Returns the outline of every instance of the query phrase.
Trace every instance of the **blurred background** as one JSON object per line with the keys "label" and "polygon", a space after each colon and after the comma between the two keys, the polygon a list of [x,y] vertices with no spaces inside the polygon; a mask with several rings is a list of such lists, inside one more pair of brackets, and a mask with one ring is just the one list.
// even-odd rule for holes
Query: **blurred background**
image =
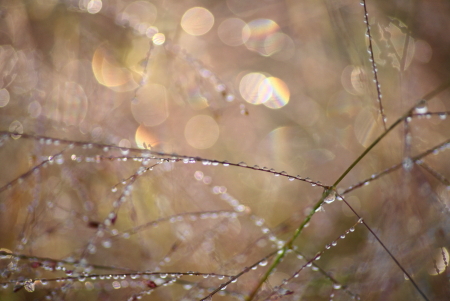
{"label": "blurred background", "polygon": [[[331,185],[384,130],[369,56],[363,7],[358,1],[204,0],[189,1],[73,0],[2,0],[0,10],[0,249],[26,257],[0,257],[0,297],[4,300],[125,300],[139,296],[146,300],[200,300],[225,281],[219,277],[185,276],[163,288],[169,278],[129,279],[93,279],[34,282],[35,289],[19,287],[27,279],[139,272],[195,272],[235,275],[278,249],[288,240],[324,192],[322,187],[265,172],[220,164],[134,160],[146,153],[137,149],[259,166]],[[346,199],[380,237],[430,300],[448,300],[448,246],[449,156],[444,147],[422,158],[419,164],[401,164],[407,159],[424,153],[449,139],[448,90],[444,90],[416,113],[423,114],[397,126],[337,186]],[[347,300],[358,295],[363,300],[419,300],[423,298],[362,224],[329,250],[324,247],[342,236],[358,219],[342,201],[335,201],[316,213],[295,244],[299,253],[290,253],[258,291],[257,300]],[[388,128],[424,96],[449,80],[450,4],[442,1],[367,1],[373,50]],[[255,288],[268,266],[263,263],[214,296],[214,300],[243,300]],[[307,268],[281,289],[277,287],[321,251],[325,251],[315,265]],[[399,168],[355,189],[347,189],[396,164]],[[7,131],[32,135],[5,135]],[[105,145],[118,145],[123,151]]]}

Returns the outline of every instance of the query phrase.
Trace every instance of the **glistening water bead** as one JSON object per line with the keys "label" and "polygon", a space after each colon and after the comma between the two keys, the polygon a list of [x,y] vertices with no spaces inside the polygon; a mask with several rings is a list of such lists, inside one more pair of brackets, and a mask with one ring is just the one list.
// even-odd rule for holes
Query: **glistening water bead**
{"label": "glistening water bead", "polygon": [[424,103],[417,106],[416,105],[415,112],[418,114],[423,114],[427,113],[428,109],[427,104],[426,106],[426,102],[424,102]]}
{"label": "glistening water bead", "polygon": [[411,171],[413,167],[414,163],[412,159],[408,157],[404,159],[402,163],[402,166],[405,171]]}
{"label": "glistening water bead", "polygon": [[334,191],[332,191],[325,197],[324,202],[328,204],[329,204],[334,202],[336,198],[336,192]]}

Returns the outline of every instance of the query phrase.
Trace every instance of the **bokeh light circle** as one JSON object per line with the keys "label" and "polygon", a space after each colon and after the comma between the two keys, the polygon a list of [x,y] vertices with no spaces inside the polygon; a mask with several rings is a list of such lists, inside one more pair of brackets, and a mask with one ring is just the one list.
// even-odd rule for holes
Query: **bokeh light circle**
{"label": "bokeh light circle", "polygon": [[209,148],[215,144],[219,136],[220,131],[219,127],[217,123],[212,117],[205,115],[198,115],[191,118],[186,125],[184,134],[187,142],[193,147],[197,149],[205,149]]}
{"label": "bokeh light circle", "polygon": [[210,11],[205,8],[201,7],[193,7],[185,12],[181,20],[181,26],[185,32],[189,34],[194,36],[198,36],[206,34],[212,27],[214,23],[214,16]]}
{"label": "bokeh light circle", "polygon": [[30,115],[30,117],[35,118],[39,117],[42,111],[42,107],[38,101],[32,101],[28,106],[28,112]]}
{"label": "bokeh light circle", "polygon": [[[9,129],[9,131],[14,133],[23,134],[24,130],[22,123],[17,120],[15,120],[10,124]],[[20,135],[11,135],[13,139],[16,139],[20,138]]]}
{"label": "bokeh light circle", "polygon": [[120,24],[127,24],[131,27],[138,31],[143,28],[147,28],[152,25],[153,25],[156,20],[157,16],[157,9],[155,5],[147,1],[135,1],[128,4],[128,5],[119,16],[119,20],[118,20]]}
{"label": "bokeh light circle", "polygon": [[[273,35],[279,32],[280,28],[278,24],[272,20],[268,19],[257,19],[252,21],[247,24],[246,28],[244,28],[243,32],[244,34],[247,30],[250,34],[248,39],[245,43],[246,47],[251,51],[255,51],[265,56],[271,55],[267,53],[266,47],[271,47],[270,44],[279,44],[282,42],[278,42],[270,41],[266,42],[266,39],[269,39]],[[277,38],[275,36],[274,40]],[[282,47],[281,45],[277,47]]]}
{"label": "bokeh light circle", "polygon": [[279,32],[274,32],[276,33],[270,35],[266,38],[264,40],[264,53],[262,53],[266,56],[270,56],[282,50],[286,43],[286,39],[288,39],[288,38],[285,33]]}
{"label": "bokeh light circle", "polygon": [[134,80],[132,74],[130,70],[121,66],[121,65],[114,56],[111,50],[109,45],[105,43],[98,46],[94,53],[92,60],[92,70],[96,80],[101,84],[115,91],[120,92],[128,91],[133,90],[137,88],[137,84]]}
{"label": "bokeh light circle", "polygon": [[241,45],[248,40],[248,35],[243,34],[243,29],[245,28],[246,24],[244,21],[238,18],[228,18],[221,23],[218,28],[218,35],[221,41],[225,44],[229,46],[237,46]]}
{"label": "bokeh light circle", "polygon": [[165,35],[162,33],[157,33],[153,35],[152,39],[153,43],[157,45],[161,45],[164,44],[165,40]]}
{"label": "bokeh light circle", "polygon": [[137,129],[135,135],[135,141],[138,148],[145,149],[150,149],[161,143],[157,135],[141,124]]}
{"label": "bokeh light circle", "polygon": [[255,72],[253,73],[249,73],[244,76],[241,80],[239,86],[239,90],[243,99],[249,103],[257,105],[263,103],[269,99],[272,93],[270,85],[265,81],[266,77],[264,74]]}
{"label": "bokeh light circle", "polygon": [[0,107],[4,107],[9,103],[10,99],[10,94],[8,90],[4,88],[2,89],[0,89]]}
{"label": "bokeh light circle", "polygon": [[155,26],[151,26],[147,28],[146,32],[146,36],[151,39],[155,36],[154,35],[158,33],[159,31],[159,29]]}
{"label": "bokeh light circle", "polygon": [[95,14],[99,12],[102,8],[102,1],[100,0],[90,0],[87,6],[87,11],[91,14]]}
{"label": "bokeh light circle", "polygon": [[274,77],[269,77],[264,80],[265,85],[271,86],[272,90],[271,95],[268,100],[264,102],[265,106],[272,109],[278,109],[285,106],[289,102],[290,96],[290,91],[286,83],[282,80],[278,78]]}

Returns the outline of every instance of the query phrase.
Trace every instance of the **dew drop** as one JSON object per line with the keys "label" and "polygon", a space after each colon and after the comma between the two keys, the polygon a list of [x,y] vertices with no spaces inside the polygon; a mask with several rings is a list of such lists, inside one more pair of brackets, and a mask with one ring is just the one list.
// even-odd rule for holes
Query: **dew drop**
{"label": "dew drop", "polygon": [[414,163],[412,159],[408,157],[403,160],[402,165],[403,169],[408,172],[412,170]]}
{"label": "dew drop", "polygon": [[260,262],[259,265],[262,266],[266,266],[268,263],[268,261],[266,260],[264,260]]}
{"label": "dew drop", "polygon": [[91,254],[95,254],[97,249],[95,245],[91,244],[89,244],[88,247],[88,252]]}
{"label": "dew drop", "polygon": [[190,290],[192,287],[193,286],[189,284],[185,284],[184,286],[183,284],[183,288],[186,290]]}
{"label": "dew drop", "polygon": [[238,165],[243,167],[247,167],[247,164],[244,162],[239,162]]}
{"label": "dew drop", "polygon": [[349,230],[351,231],[349,232],[354,232],[355,230],[354,226],[353,228],[352,226]]}
{"label": "dew drop", "polygon": [[35,284],[33,280],[32,279],[30,279],[26,281],[25,280],[24,287],[27,292],[34,292],[35,288]]}
{"label": "dew drop", "polygon": [[264,219],[260,218],[255,221],[255,225],[259,226],[263,226],[264,222]]}
{"label": "dew drop", "polygon": [[111,248],[112,244],[110,240],[103,240],[102,242],[102,246],[105,248]]}
{"label": "dew drop", "polygon": [[415,112],[418,114],[423,114],[427,113],[428,109],[426,105],[426,103],[424,100],[423,104],[421,104],[417,106],[416,105]]}
{"label": "dew drop", "polygon": [[337,283],[334,283],[333,285],[333,289],[336,289],[337,290],[342,288],[342,285]]}
{"label": "dew drop", "polygon": [[332,191],[325,197],[324,202],[328,204],[329,204],[334,202],[336,198],[336,192],[334,191]]}

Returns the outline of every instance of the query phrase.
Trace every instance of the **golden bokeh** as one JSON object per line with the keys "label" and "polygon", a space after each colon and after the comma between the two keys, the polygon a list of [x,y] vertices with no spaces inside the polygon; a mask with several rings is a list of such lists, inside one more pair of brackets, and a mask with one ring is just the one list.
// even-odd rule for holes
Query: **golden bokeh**
{"label": "golden bokeh", "polygon": [[190,146],[197,149],[206,149],[211,147],[215,144],[219,137],[220,131],[219,127],[216,122],[212,117],[205,115],[196,115],[189,120],[185,127],[184,134],[185,137]]}
{"label": "golden bokeh", "polygon": [[206,34],[212,27],[214,23],[214,16],[210,11],[203,7],[193,7],[186,11],[183,16],[181,20],[181,26],[185,32],[191,35],[196,36],[200,36]]}

